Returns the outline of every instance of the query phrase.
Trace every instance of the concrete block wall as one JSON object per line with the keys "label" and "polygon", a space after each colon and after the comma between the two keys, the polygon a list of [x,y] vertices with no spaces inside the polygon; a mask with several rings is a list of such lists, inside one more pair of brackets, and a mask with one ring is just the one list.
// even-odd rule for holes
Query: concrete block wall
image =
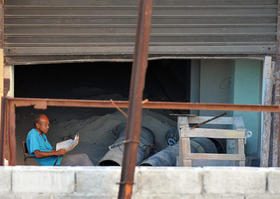
{"label": "concrete block wall", "polygon": [[[231,199],[280,199],[280,169],[276,168],[251,168],[229,167],[188,168],[184,167],[138,167],[135,173],[135,181],[133,199]],[[0,198],[3,199],[65,199],[69,198],[74,199],[87,199],[91,198],[102,199],[110,199],[117,198],[121,171],[121,167],[24,167],[0,167]]]}

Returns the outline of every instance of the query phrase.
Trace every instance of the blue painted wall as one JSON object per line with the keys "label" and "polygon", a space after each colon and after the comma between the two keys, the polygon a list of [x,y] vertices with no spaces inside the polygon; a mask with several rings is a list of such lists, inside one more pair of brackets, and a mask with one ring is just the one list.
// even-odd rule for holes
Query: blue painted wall
{"label": "blue painted wall", "polygon": [[[258,60],[215,60],[202,60],[198,63],[192,64],[192,70],[194,70],[191,77],[193,85],[191,85],[191,101],[195,102],[218,103],[248,104],[261,104],[262,84],[262,62]],[[239,115],[243,116],[246,128],[252,132],[252,137],[247,138],[246,151],[247,156],[259,157],[260,141],[260,136],[261,132],[260,125],[260,113],[252,112],[228,112],[226,116]],[[222,112],[214,111],[203,111],[197,112],[193,111],[192,113],[203,115],[216,115]],[[197,68],[193,67],[199,67],[199,71]]]}
{"label": "blue painted wall", "polygon": [[[234,85],[233,100],[234,104],[261,104],[262,94],[262,66],[261,61],[255,60],[235,60],[234,75]],[[250,130],[252,132],[252,136],[247,138],[246,150],[246,154],[255,157],[259,157],[260,141],[261,128],[260,121],[261,114],[256,112],[234,112],[234,115],[242,115],[244,120],[246,129]]]}

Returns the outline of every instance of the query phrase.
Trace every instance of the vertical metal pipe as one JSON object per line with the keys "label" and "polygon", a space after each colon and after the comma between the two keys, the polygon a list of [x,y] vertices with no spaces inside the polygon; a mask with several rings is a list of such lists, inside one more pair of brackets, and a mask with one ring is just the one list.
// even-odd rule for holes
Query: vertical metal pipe
{"label": "vertical metal pipe", "polygon": [[5,156],[4,149],[4,111],[3,107],[6,106],[2,103],[4,103],[3,95],[4,97],[4,55],[3,51],[4,41],[4,0],[1,0],[0,3],[0,45],[1,53],[0,64],[1,68],[0,73],[1,71],[0,78],[1,80],[0,85],[2,86],[0,95],[1,97],[0,110],[1,108],[1,131],[0,136],[1,134],[0,143],[0,156],[1,154],[0,161],[0,165],[3,165],[4,161],[4,154]]}
{"label": "vertical metal pipe", "polygon": [[10,103],[8,101],[5,97],[4,103],[5,101],[4,107],[5,105],[4,120],[4,138],[3,143],[4,141],[3,148],[3,155],[6,160],[10,159],[7,157],[9,157],[8,155],[9,151],[8,142],[8,134],[9,122],[8,118],[9,110],[8,104]]}
{"label": "vertical metal pipe", "polygon": [[126,137],[127,143],[125,144],[123,160],[122,165],[121,180],[120,184],[119,189],[118,199],[130,199],[132,195],[132,191],[134,179],[134,174],[136,163],[137,153],[140,134],[142,115],[142,105],[143,91],[145,83],[145,79],[147,64],[148,53],[148,49],[150,37],[151,22],[152,10],[152,0],[139,0],[139,6],[137,27],[136,36],[136,41],[134,55],[134,59],[131,78],[130,87],[129,103],[128,112],[128,120],[126,128]]}
{"label": "vertical metal pipe", "polygon": [[5,137],[4,129],[5,121],[5,99],[3,96],[1,99],[1,124],[0,141],[0,165],[4,165],[4,159],[5,155],[4,150],[4,145],[5,141],[4,143]]}
{"label": "vertical metal pipe", "polygon": [[9,105],[9,116],[8,114],[9,120],[9,153],[9,165],[11,166],[15,166],[16,164],[16,132],[16,128],[15,105],[13,102],[10,102]]}

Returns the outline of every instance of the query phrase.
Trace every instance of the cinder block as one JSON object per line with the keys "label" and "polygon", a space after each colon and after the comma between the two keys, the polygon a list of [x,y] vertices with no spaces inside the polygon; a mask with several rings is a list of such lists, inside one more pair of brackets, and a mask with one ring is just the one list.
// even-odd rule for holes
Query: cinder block
{"label": "cinder block", "polygon": [[268,176],[268,191],[271,193],[279,193],[280,195],[280,170],[278,169],[273,169],[269,171]]}
{"label": "cinder block", "polygon": [[14,169],[12,176],[12,188],[13,192],[32,193],[70,193],[74,191],[75,179],[74,172],[71,168],[61,167],[28,167],[24,168],[23,166],[18,168]]}
{"label": "cinder block", "polygon": [[231,168],[209,168],[205,169],[204,174],[204,187],[206,193],[217,194],[225,193],[232,194],[258,193],[265,193],[266,189],[266,174],[265,170],[261,169],[251,168],[247,168],[233,167]]}
{"label": "cinder block", "polygon": [[98,196],[84,193],[84,194],[75,193],[73,194],[57,195],[55,195],[54,199],[116,199],[116,197],[108,196]]}
{"label": "cinder block", "polygon": [[278,199],[280,198],[280,194],[263,194],[259,195],[254,194],[246,196],[246,199]]}
{"label": "cinder block", "polygon": [[143,195],[136,193],[138,194],[133,194],[132,199],[201,199],[196,197],[198,196],[194,195],[178,194],[168,195],[170,194],[154,195],[145,195],[141,194]]}
{"label": "cinder block", "polygon": [[76,187],[76,192],[79,193],[90,193],[91,195],[100,196],[113,196],[117,198],[119,187],[120,178],[121,172],[121,168],[119,167],[95,167],[93,168],[85,169],[77,171],[76,172],[76,178],[77,182]]}
{"label": "cinder block", "polygon": [[15,193],[9,192],[11,193],[8,193],[4,195],[5,194],[1,195],[0,193],[0,198],[3,199],[54,199],[54,196],[48,194],[40,193]]}
{"label": "cinder block", "polygon": [[157,195],[143,195],[136,193],[138,194],[133,194],[133,195],[132,199],[245,199],[245,196],[241,195],[236,195],[220,194],[222,195],[214,194],[175,194],[171,195],[167,194]]}
{"label": "cinder block", "polygon": [[8,193],[1,193],[0,196],[1,199],[15,199],[14,195],[10,193],[6,192]]}
{"label": "cinder block", "polygon": [[9,167],[0,167],[0,193],[3,192],[9,192],[11,189],[11,168]]}
{"label": "cinder block", "polygon": [[229,194],[231,195],[225,194],[202,194],[204,195],[196,196],[198,197],[194,199],[245,199],[245,196],[244,195],[240,195],[240,194],[235,195]]}
{"label": "cinder block", "polygon": [[156,195],[161,196],[165,194],[173,195],[173,196],[185,194],[197,194],[201,193],[202,189],[202,182],[201,169],[197,168],[177,167],[141,167],[136,170],[137,179],[136,184],[137,190],[140,195]]}

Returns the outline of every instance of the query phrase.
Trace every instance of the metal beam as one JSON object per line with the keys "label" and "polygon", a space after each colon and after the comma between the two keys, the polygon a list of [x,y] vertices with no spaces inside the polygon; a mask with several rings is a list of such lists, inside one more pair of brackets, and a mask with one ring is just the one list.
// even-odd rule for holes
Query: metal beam
{"label": "metal beam", "polygon": [[[229,111],[239,111],[262,112],[280,112],[280,105],[254,105],[234,104],[212,103],[201,103],[179,102],[163,102],[157,101],[153,102],[149,101],[149,102],[142,104],[142,108],[147,109],[156,109],[179,110],[206,110]],[[20,107],[33,106],[37,109],[45,109],[49,106],[56,107],[74,107],[97,108],[115,108],[115,104],[116,105],[121,108],[128,108],[128,101],[114,101],[114,105],[110,100],[85,100],[63,99],[53,99],[31,98],[6,98],[9,102],[14,103],[16,107]]]}

